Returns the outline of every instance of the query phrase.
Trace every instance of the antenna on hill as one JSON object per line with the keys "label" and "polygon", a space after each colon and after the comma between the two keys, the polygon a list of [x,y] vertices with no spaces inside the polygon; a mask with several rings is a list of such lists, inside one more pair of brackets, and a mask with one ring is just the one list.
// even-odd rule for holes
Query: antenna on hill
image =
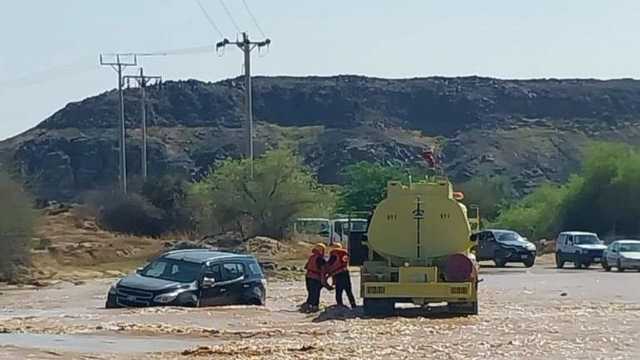
{"label": "antenna on hill", "polygon": [[[137,56],[134,54],[111,54],[114,58],[113,61],[105,61],[103,58],[103,54],[100,54],[100,65],[105,66],[110,66],[117,72],[118,78],[119,103],[120,105],[120,137],[119,141],[120,151],[120,157],[119,164],[120,168],[119,174],[121,190],[123,194],[127,194],[127,188],[126,155],[126,140],[125,142],[126,135],[124,111],[123,80],[122,72],[124,67],[137,65]],[[130,61],[125,61],[122,59],[128,60]]]}
{"label": "antenna on hill", "polygon": [[258,49],[269,46],[272,41],[268,38],[259,42],[251,42],[246,32],[242,32],[242,40],[230,41],[226,38],[222,41],[216,44],[216,49],[223,49],[228,45],[235,45],[243,51],[244,55],[245,98],[245,107],[247,118],[246,132],[247,142],[247,148],[245,151],[245,156],[249,158],[250,164],[250,170],[251,178],[253,178],[254,172],[254,166],[253,162],[254,158],[254,134],[252,108],[252,88],[250,66],[250,57],[251,51],[257,47]]}

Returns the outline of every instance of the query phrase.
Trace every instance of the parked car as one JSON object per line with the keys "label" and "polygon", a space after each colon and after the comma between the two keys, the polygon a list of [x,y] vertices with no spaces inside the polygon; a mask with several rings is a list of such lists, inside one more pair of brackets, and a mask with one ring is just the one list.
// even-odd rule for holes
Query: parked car
{"label": "parked car", "polygon": [[500,230],[488,229],[476,233],[472,235],[472,241],[476,242],[476,257],[478,261],[489,260],[493,260],[497,267],[503,267],[509,262],[521,262],[527,267],[533,266],[536,258],[536,248],[534,244],[530,242],[515,231],[507,230]]}
{"label": "parked car", "polygon": [[628,269],[635,269],[640,270],[640,240],[618,240],[611,243],[604,252],[602,262],[602,266],[606,271],[610,271],[612,267],[616,267],[617,271],[622,272]]}
{"label": "parked car", "polygon": [[130,275],[118,281],[109,289],[105,308],[156,306],[163,305],[186,306],[194,307],[199,306],[243,304],[264,305],[266,295],[266,281],[260,266],[254,256],[198,249],[170,251],[160,256],[144,267],[137,270],[135,274]]}
{"label": "parked car", "polygon": [[560,233],[556,241],[556,256],[555,254],[556,266],[563,269],[565,262],[572,262],[576,268],[587,268],[593,263],[598,263],[602,261],[603,251],[607,248],[595,233],[574,231],[570,231]]}

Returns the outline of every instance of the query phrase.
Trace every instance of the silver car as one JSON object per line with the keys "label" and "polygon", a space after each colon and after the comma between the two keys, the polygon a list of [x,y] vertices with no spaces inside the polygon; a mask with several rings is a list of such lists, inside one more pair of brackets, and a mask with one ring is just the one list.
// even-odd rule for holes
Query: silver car
{"label": "silver car", "polygon": [[604,252],[603,256],[602,265],[606,271],[610,271],[612,267],[616,267],[619,272],[622,272],[627,269],[635,269],[640,270],[640,240],[618,240],[610,244]]}

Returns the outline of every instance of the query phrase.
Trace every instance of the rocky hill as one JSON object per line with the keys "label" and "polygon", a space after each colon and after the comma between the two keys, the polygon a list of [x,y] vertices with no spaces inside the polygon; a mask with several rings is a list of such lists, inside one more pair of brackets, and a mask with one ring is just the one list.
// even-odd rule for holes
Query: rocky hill
{"label": "rocky hill", "polygon": [[[524,194],[542,181],[563,181],[578,165],[581,147],[590,140],[609,140],[640,143],[640,82],[633,80],[503,80],[475,77],[453,78],[436,77],[395,80],[352,76],[327,77],[258,77],[254,79],[254,110],[257,123],[257,151],[282,144],[294,145],[324,183],[340,183],[340,171],[345,165],[361,160],[385,163],[411,164],[420,162],[419,153],[426,145],[435,144],[441,148],[447,172],[455,181],[462,182],[474,176],[499,174],[510,178],[520,192]],[[29,131],[0,143],[0,155],[16,164],[38,195],[47,198],[70,198],[84,191],[114,184],[117,176],[118,97],[114,90],[66,106]],[[179,173],[194,177],[202,176],[215,161],[240,154],[243,145],[242,80],[233,79],[209,84],[193,80],[166,83],[149,91],[150,174]],[[137,88],[125,92],[128,170],[132,177],[140,173],[140,110]]]}

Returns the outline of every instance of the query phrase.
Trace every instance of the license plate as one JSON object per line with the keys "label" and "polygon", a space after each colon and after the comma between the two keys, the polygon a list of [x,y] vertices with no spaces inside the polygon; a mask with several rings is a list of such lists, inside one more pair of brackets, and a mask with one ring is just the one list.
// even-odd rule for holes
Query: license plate
{"label": "license plate", "polygon": [[469,293],[467,287],[453,287],[451,288],[450,289],[450,293],[453,294],[458,294],[460,295]]}
{"label": "license plate", "polygon": [[602,259],[599,257],[594,257],[594,261],[598,262],[599,261]]}
{"label": "license plate", "polygon": [[126,300],[127,299],[129,301],[136,301],[136,297],[134,296],[127,296]]}
{"label": "license plate", "polygon": [[370,286],[368,287],[367,288],[367,293],[372,294],[385,294],[385,289],[384,287]]}
{"label": "license plate", "polygon": [[521,255],[521,259],[526,259],[530,256],[527,255]]}

